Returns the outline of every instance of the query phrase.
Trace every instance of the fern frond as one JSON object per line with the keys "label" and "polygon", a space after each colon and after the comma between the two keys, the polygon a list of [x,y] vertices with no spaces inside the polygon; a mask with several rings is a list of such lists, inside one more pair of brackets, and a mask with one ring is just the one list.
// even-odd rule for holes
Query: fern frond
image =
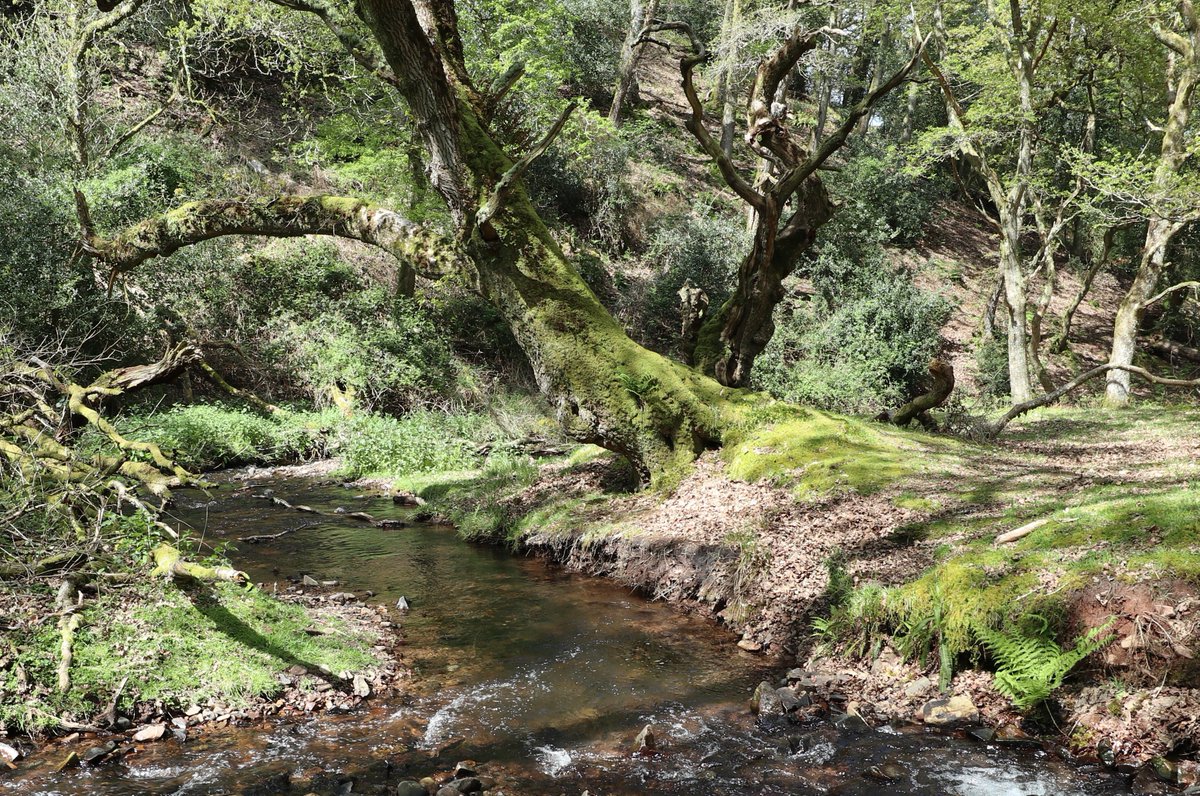
{"label": "fern frond", "polygon": [[1046,634],[1047,628],[1044,619],[1041,631],[1034,634],[998,631],[983,627],[974,628],[976,635],[997,664],[995,682],[998,690],[1010,698],[1019,709],[1028,709],[1047,699],[1054,690],[1061,686],[1067,674],[1085,658],[1111,641],[1111,636],[1103,636],[1111,625],[1112,619],[1102,627],[1094,628],[1078,639],[1072,649],[1065,651]]}

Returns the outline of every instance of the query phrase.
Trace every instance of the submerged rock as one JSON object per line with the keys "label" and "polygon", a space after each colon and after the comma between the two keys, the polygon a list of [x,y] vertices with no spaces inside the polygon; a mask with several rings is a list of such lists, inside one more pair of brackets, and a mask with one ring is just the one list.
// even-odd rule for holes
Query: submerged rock
{"label": "submerged rock", "polygon": [[871,778],[886,781],[895,781],[905,778],[909,770],[898,761],[893,759],[889,759],[878,765],[871,767],[866,771],[866,775]]}
{"label": "submerged rock", "polygon": [[80,757],[82,761],[92,765],[98,764],[115,751],[118,744],[114,741],[107,742],[87,749]]}
{"label": "submerged rock", "polygon": [[872,729],[868,723],[860,716],[855,713],[848,712],[836,715],[833,719],[834,726],[840,731],[845,733],[856,734],[868,732]]}

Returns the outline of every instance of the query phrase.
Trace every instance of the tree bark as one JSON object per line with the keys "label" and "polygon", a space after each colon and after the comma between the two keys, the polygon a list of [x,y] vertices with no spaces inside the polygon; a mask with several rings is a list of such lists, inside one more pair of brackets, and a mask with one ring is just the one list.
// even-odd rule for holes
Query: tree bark
{"label": "tree bark", "polygon": [[621,50],[617,79],[608,116],[610,122],[619,126],[622,116],[628,105],[637,96],[637,82],[636,71],[642,55],[644,45],[641,41],[642,33],[649,22],[655,18],[659,0],[630,0],[630,25]]}
{"label": "tree bark", "polygon": [[722,110],[721,134],[720,145],[725,157],[732,157],[736,117],[735,104],[734,69],[736,62],[736,48],[733,38],[733,33],[740,16],[740,0],[725,0],[721,33],[722,45],[725,50],[725,56],[722,60],[717,91],[718,102]]}
{"label": "tree bark", "polygon": [[[1200,73],[1200,19],[1190,0],[1182,0],[1176,5],[1184,33],[1155,28],[1155,33],[1169,53],[1173,66],[1169,88],[1171,96],[1153,183],[1154,190],[1168,192],[1176,176],[1189,158],[1188,125],[1193,96]],[[1166,251],[1173,237],[1184,224],[1160,212],[1153,212],[1150,217],[1138,271],[1119,307],[1114,323],[1110,363],[1116,366],[1130,366],[1136,353],[1138,328],[1147,302],[1153,293],[1166,264]],[[1126,406],[1130,400],[1130,372],[1121,368],[1108,372],[1105,401],[1108,406]]]}

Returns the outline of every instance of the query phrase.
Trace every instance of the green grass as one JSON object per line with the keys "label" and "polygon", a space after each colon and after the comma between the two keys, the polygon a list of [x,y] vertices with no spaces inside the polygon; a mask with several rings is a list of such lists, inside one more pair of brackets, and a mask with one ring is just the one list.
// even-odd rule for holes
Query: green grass
{"label": "green grass", "polygon": [[132,438],[156,443],[166,451],[171,451],[181,464],[196,472],[248,464],[277,464],[320,458],[325,454],[329,435],[341,419],[336,409],[319,412],[285,411],[267,417],[237,405],[213,403],[181,406],[147,416],[126,419],[119,424],[124,434]]}
{"label": "green grass", "polygon": [[[376,638],[352,631],[336,620],[318,623],[304,607],[279,601],[260,591],[224,584],[183,588],[156,581],[126,590],[123,600],[112,594],[91,603],[83,613],[83,623],[75,638],[71,691],[63,696],[55,687],[60,635],[55,621],[46,621],[36,633],[12,639],[20,651],[17,660],[33,685],[30,694],[16,698],[16,665],[0,673],[0,691],[9,695],[0,705],[0,723],[30,731],[55,727],[57,715],[85,721],[106,706],[123,678],[128,677],[121,708],[129,709],[132,694],[142,701],[161,700],[168,709],[214,700],[236,708],[257,697],[273,697],[283,688],[275,676],[296,663],[314,671],[323,665],[334,673],[362,671],[375,663],[371,648]],[[313,636],[304,631],[318,628],[324,634]]]}

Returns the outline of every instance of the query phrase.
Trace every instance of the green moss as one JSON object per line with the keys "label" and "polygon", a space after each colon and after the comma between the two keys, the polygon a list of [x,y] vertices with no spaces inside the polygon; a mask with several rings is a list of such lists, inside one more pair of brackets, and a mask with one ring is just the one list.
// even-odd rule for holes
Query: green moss
{"label": "green moss", "polygon": [[916,495],[910,492],[904,492],[893,499],[893,504],[897,507],[916,511],[931,512],[941,507],[941,502],[935,499]]}
{"label": "green moss", "polygon": [[[45,623],[36,633],[13,639],[19,651],[18,659],[33,686],[32,695],[21,702],[7,701],[0,705],[0,722],[29,731],[56,726],[55,715],[85,720],[104,708],[123,678],[128,678],[120,708],[129,709],[133,700],[161,700],[167,708],[179,708],[211,699],[237,708],[255,697],[273,697],[282,687],[276,675],[296,663],[315,672],[321,665],[336,673],[361,671],[375,664],[372,648],[376,638],[350,630],[338,621],[319,621],[302,606],[281,602],[260,591],[224,584],[186,589],[156,581],[89,604],[75,638],[71,691],[63,696],[56,692],[59,634],[54,622]],[[15,694],[15,667],[0,672],[0,690]],[[310,635],[306,629],[320,628],[322,635]]]}
{"label": "green moss", "polygon": [[774,403],[750,409],[745,415],[741,426],[728,434],[723,454],[731,477],[747,481],[768,480],[776,484],[793,486],[798,496],[807,497],[850,491],[870,493],[898,480],[916,469],[936,465],[936,455],[948,449],[950,444],[922,434],[891,429],[859,419],[844,417],[786,404]]}

